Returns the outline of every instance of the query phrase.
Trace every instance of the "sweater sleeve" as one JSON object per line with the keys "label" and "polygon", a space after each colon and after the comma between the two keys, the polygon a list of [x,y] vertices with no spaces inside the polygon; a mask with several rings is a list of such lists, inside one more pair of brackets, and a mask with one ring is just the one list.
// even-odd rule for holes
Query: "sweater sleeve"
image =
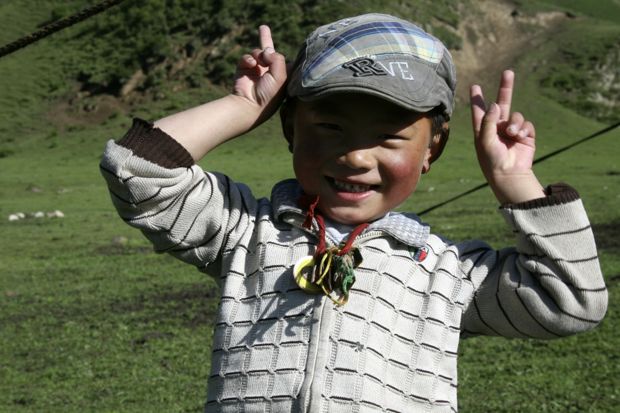
{"label": "sweater sleeve", "polygon": [[496,250],[473,244],[464,244],[459,247],[463,272],[473,285],[474,294],[466,305],[462,321],[463,335],[499,335],[509,337],[555,338],[572,334],[593,328],[601,321],[606,311],[608,297],[598,259],[593,233],[582,203],[576,191],[567,185],[561,184],[547,188],[548,197],[519,204],[503,206],[501,212],[517,237],[516,247]]}
{"label": "sweater sleeve", "polygon": [[256,213],[257,201],[246,186],[234,183],[224,175],[206,172],[196,165],[187,151],[174,139],[145,121],[136,119],[127,134],[117,142],[108,141],[100,166],[101,172],[107,183],[113,203],[122,219],[130,225],[140,229],[153,244],[156,253],[166,252],[205,271],[210,264],[217,261],[224,250],[230,250],[247,231],[252,229]]}

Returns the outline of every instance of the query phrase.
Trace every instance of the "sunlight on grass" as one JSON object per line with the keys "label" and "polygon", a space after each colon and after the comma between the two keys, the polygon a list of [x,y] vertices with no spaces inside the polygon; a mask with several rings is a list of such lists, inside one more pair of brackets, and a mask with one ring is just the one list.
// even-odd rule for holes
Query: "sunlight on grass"
{"label": "sunlight on grass", "polygon": [[[72,118],[59,120],[58,100],[73,89],[59,63],[65,50],[61,37],[0,60],[0,304],[0,412],[168,411],[202,411],[210,365],[210,346],[218,293],[214,280],[166,255],[156,255],[142,235],[122,222],[115,213],[97,166],[105,141],[121,137],[135,115],[152,120],[164,114],[226,92],[216,87],[188,90],[125,112],[119,111],[96,123],[80,123]],[[510,340],[484,337],[466,340],[461,345],[459,371],[459,404],[463,412],[615,412],[620,398],[620,368],[617,329],[620,295],[620,213],[617,206],[620,202],[620,128],[535,167],[544,184],[564,180],[577,187],[590,214],[610,292],[610,310],[600,327],[588,333],[556,341]],[[269,196],[273,182],[292,176],[290,156],[276,117],[249,135],[219,147],[200,163],[203,167],[228,173],[234,179],[248,184],[257,196]],[[606,126],[541,95],[532,63],[548,55],[547,49],[528,53],[516,68],[518,86],[514,104],[537,124],[539,156]],[[482,182],[471,140],[468,107],[460,104],[451,124],[452,134],[446,151],[402,209],[420,211]],[[483,238],[498,248],[512,243],[488,188],[424,216],[436,232],[452,239]],[[5,25],[0,40],[9,41],[46,19],[57,1],[29,1],[0,4],[0,19]],[[29,218],[9,223],[9,213],[62,210],[65,218]],[[598,4],[591,15],[603,18],[605,8]],[[618,16],[617,2],[605,2],[613,13]],[[586,2],[569,2],[580,10]],[[75,1],[70,4],[80,6],[89,2]]]}

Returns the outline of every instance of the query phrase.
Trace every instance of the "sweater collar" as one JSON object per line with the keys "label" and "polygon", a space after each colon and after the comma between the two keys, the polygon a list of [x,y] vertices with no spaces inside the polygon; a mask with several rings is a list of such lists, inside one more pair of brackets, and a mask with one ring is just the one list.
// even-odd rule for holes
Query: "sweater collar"
{"label": "sweater collar", "polygon": [[[420,247],[425,245],[430,231],[429,225],[422,223],[417,215],[411,213],[391,212],[381,218],[372,222],[364,232],[378,231],[389,235],[404,244],[415,247]],[[297,204],[298,200],[302,194],[302,190],[296,179],[288,179],[275,185],[272,191],[271,200],[273,208],[273,213],[276,220],[280,220],[301,228],[305,218],[305,212]],[[315,222],[312,228],[315,232],[318,228]]]}

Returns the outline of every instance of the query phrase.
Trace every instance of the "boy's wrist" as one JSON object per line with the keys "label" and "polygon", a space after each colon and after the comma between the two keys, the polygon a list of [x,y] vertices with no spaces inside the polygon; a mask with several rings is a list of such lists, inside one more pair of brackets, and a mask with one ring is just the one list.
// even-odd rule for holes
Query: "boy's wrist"
{"label": "boy's wrist", "polygon": [[544,191],[546,196],[543,198],[539,198],[519,203],[507,204],[502,205],[502,208],[506,208],[524,210],[545,207],[564,204],[572,202],[580,198],[579,193],[574,188],[567,184],[561,182],[546,186]]}
{"label": "boy's wrist", "polygon": [[222,110],[222,122],[218,124],[212,123],[211,126],[215,126],[216,129],[225,128],[228,136],[226,140],[242,135],[257,126],[261,113],[261,109],[258,105],[242,96],[231,93],[218,99],[218,105],[211,108],[217,110]]}
{"label": "boy's wrist", "polygon": [[540,198],[544,198],[546,194],[544,189],[533,172],[531,171],[521,174],[512,174],[508,175],[500,174],[489,177],[488,181],[497,199],[501,205],[512,204],[516,204]]}
{"label": "boy's wrist", "polygon": [[237,106],[236,113],[238,113],[239,121],[239,126],[248,128],[247,131],[253,127],[257,126],[257,122],[261,115],[264,109],[260,105],[241,95],[238,95],[234,93],[231,93],[223,98],[231,102],[229,104]]}
{"label": "boy's wrist", "polygon": [[235,117],[232,132],[234,133],[234,137],[242,135],[259,126],[270,118],[273,114],[274,110],[273,106],[279,107],[279,102],[272,102],[267,105],[261,105],[244,96],[231,93],[223,98],[224,100],[229,101],[229,107],[234,108]]}
{"label": "boy's wrist", "polygon": [[154,126],[158,128],[179,142],[191,155],[196,162],[216,146],[245,133],[258,125],[263,112],[259,106],[240,96],[230,94],[201,105],[163,118],[155,122]]}

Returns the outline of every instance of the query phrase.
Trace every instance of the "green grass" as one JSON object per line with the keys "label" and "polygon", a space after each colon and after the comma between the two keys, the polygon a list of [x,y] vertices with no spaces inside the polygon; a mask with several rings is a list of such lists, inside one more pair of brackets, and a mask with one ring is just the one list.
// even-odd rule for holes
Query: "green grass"
{"label": "green grass", "polygon": [[517,0],[517,3],[521,3],[527,10],[558,10],[575,14],[580,15],[588,16],[596,19],[620,23],[620,4],[617,0],[605,1],[579,0]]}
{"label": "green grass", "polygon": [[[141,235],[117,218],[97,167],[106,140],[120,137],[130,124],[130,114],[152,119],[224,92],[214,88],[176,93],[164,88],[167,97],[96,124],[67,123],[48,115],[56,100],[73,87],[64,77],[62,37],[58,37],[0,60],[0,291],[0,412],[161,412],[202,412],[209,370],[212,323],[217,305],[217,290],[211,278],[165,255],[155,255]],[[538,165],[535,170],[544,183],[564,180],[579,189],[597,235],[601,262],[610,289],[610,309],[601,327],[587,333],[555,341],[513,340],[481,337],[461,342],[459,372],[459,404],[463,412],[615,412],[620,398],[620,356],[618,330],[620,266],[620,213],[617,206],[620,201],[620,128]],[[290,158],[275,118],[248,136],[218,148],[201,163],[205,167],[226,172],[235,179],[249,184],[258,196],[268,196],[272,182],[291,176]],[[565,107],[540,93],[538,73],[529,69],[548,52],[540,50],[526,56],[517,68],[517,92],[514,106],[536,122],[539,156],[606,126]],[[472,147],[468,108],[462,103],[455,114],[449,146],[403,209],[419,211],[483,181]],[[488,188],[424,216],[436,231],[452,239],[483,238],[498,248],[512,243]],[[1,39],[11,40],[49,16],[55,1],[31,1],[0,4]],[[7,216],[12,213],[57,210],[65,212],[65,219],[31,219],[8,223]],[[489,91],[496,85],[482,85]]]}

